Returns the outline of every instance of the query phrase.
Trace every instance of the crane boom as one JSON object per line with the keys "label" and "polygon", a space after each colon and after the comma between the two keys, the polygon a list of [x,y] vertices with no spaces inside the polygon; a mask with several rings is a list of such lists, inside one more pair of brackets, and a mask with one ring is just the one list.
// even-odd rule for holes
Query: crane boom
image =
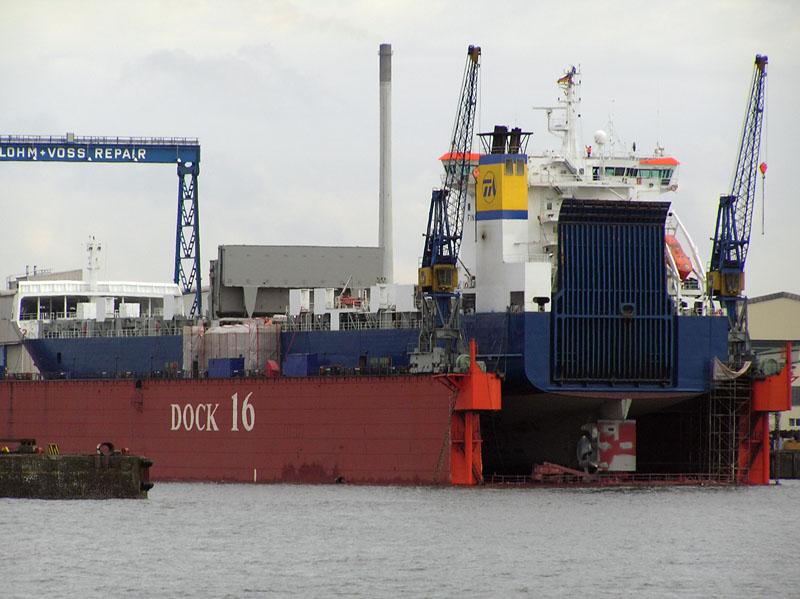
{"label": "crane boom", "polygon": [[746,303],[743,296],[745,263],[748,252],[756,187],[758,163],[764,112],[767,56],[756,55],[752,81],[732,184],[731,194],[720,196],[711,258],[707,280],[708,295],[724,304],[729,324],[728,346],[729,360],[738,365],[748,360],[755,360],[750,343],[747,320]]}
{"label": "crane boom", "polygon": [[450,145],[443,188],[433,190],[430,207],[422,259],[419,271],[419,290],[422,295],[422,313],[418,350],[410,355],[410,369],[416,372],[439,372],[452,370],[456,356],[463,346],[460,326],[460,296],[456,290],[458,257],[463,233],[464,213],[471,177],[471,156],[477,100],[480,47],[469,45],[457,110]]}
{"label": "crane boom", "polygon": [[744,268],[749,246],[756,187],[758,163],[765,103],[767,56],[756,55],[755,64],[748,102],[733,179],[731,193],[720,197],[708,279],[709,294],[718,299],[740,297],[744,287]]}
{"label": "crane boom", "polygon": [[480,47],[471,45],[468,49],[461,90],[449,151],[450,163],[447,167],[443,188],[433,190],[419,280],[421,289],[426,290],[453,292],[457,283],[456,266],[463,233],[464,210],[469,182],[470,158],[474,133],[474,123],[477,101]]}

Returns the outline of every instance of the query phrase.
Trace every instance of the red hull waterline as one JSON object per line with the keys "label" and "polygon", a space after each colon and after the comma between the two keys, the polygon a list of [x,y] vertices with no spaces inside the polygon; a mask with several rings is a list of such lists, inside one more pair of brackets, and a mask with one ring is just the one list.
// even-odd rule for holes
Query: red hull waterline
{"label": "red hull waterline", "polygon": [[[450,434],[456,388],[432,376],[394,376],[388,377],[233,379],[0,382],[0,438],[35,437],[40,444],[57,443],[64,454],[92,452],[99,442],[107,441],[153,460],[152,480],[329,483],[340,481],[365,484],[420,484],[466,482],[451,479],[451,464],[456,445]],[[474,446],[478,468],[480,464],[479,435]]]}

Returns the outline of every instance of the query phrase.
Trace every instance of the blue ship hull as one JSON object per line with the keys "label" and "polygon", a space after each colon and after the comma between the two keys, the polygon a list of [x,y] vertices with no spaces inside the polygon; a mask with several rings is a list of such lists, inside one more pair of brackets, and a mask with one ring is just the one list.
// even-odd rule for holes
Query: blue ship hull
{"label": "blue ship hull", "polygon": [[[668,380],[649,381],[644,377],[625,380],[586,379],[578,382],[557,380],[553,375],[552,326],[553,314],[530,313],[491,313],[463,316],[463,326],[467,337],[477,340],[479,358],[485,362],[488,370],[500,373],[504,380],[504,393],[554,393],[562,395],[596,397],[692,395],[707,392],[711,380],[710,369],[715,356],[724,360],[727,354],[727,322],[723,317],[675,316],[676,331],[673,364]],[[122,376],[147,377],[157,373],[178,373],[182,367],[182,336],[166,336],[68,339],[27,339],[24,343],[42,374],[50,378],[97,378]],[[389,329],[384,330],[312,331],[288,331],[281,334],[281,356],[283,361],[289,356],[312,356],[314,364],[324,372],[339,368],[345,371],[375,367],[376,362],[395,371],[408,369],[409,355],[416,347],[419,332],[415,329]],[[620,347],[619,352],[622,357],[640,350],[635,347]]]}
{"label": "blue ship hull", "polygon": [[40,372],[46,378],[112,378],[123,376],[149,377],[155,373],[176,372],[181,368],[183,340],[181,335],[164,335],[159,336],[79,338],[60,338],[26,339],[23,343]]}

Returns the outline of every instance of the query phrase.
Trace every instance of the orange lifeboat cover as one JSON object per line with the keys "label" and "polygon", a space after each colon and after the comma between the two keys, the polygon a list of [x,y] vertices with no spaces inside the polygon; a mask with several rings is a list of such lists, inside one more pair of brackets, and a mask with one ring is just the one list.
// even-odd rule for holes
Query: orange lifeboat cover
{"label": "orange lifeboat cover", "polygon": [[669,249],[678,271],[681,281],[684,281],[691,273],[693,269],[691,263],[676,238],[672,235],[665,235],[665,241]]}

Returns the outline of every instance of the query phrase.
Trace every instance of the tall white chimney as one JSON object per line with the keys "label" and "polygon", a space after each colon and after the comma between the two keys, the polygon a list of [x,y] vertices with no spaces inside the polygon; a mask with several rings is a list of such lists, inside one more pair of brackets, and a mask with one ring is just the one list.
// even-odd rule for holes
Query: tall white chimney
{"label": "tall white chimney", "polygon": [[[96,242],[95,237],[91,235],[87,244],[88,262],[87,272],[91,291],[97,291],[97,280],[100,267],[100,254],[102,247],[100,243]],[[35,265],[34,267],[34,275],[35,273]]]}
{"label": "tall white chimney", "polygon": [[378,244],[383,250],[382,278],[388,283],[393,283],[392,206],[391,177],[391,44],[381,44],[379,51],[380,72],[379,77],[380,109],[380,169],[379,192],[379,237]]}

